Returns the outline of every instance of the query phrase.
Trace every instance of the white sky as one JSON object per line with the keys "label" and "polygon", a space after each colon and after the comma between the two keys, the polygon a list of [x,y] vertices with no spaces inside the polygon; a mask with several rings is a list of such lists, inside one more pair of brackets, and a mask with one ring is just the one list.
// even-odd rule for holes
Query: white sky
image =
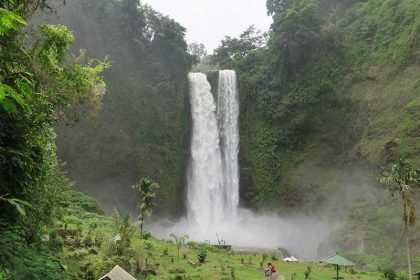
{"label": "white sky", "polygon": [[174,19],[183,25],[187,30],[186,38],[189,43],[194,42],[203,43],[209,52],[218,46],[220,41],[227,35],[232,37],[236,37],[248,27],[253,24],[262,31],[267,31],[272,21],[271,17],[267,16],[265,4],[267,0],[142,0],[142,3],[146,3],[152,6],[156,10]]}

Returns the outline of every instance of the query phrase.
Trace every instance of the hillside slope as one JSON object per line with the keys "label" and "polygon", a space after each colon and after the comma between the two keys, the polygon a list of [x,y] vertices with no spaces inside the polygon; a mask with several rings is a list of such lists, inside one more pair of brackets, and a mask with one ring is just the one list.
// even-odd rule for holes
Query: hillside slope
{"label": "hillside slope", "polygon": [[[389,261],[403,255],[401,240],[403,226],[401,219],[402,210],[397,199],[391,199],[377,180],[380,170],[387,168],[388,164],[400,156],[409,159],[415,166],[420,167],[420,2],[411,0],[365,1],[315,0],[274,1],[266,1],[274,20],[266,47],[258,43],[264,38],[251,27],[238,38],[226,38],[208,61],[222,68],[232,68],[238,72],[241,114],[240,119],[241,143],[241,196],[243,204],[259,209],[277,210],[285,215],[292,210],[302,213],[316,213],[342,222],[345,227],[331,237],[336,248],[351,252],[381,256]],[[416,252],[420,250],[419,234],[412,234]],[[419,233],[418,224],[413,233]],[[415,189],[415,198],[419,196]]]}
{"label": "hillside slope", "polygon": [[[177,23],[146,6],[137,8],[137,1],[113,1],[82,0],[69,1],[63,6],[57,0],[57,15],[48,15],[48,20],[68,26],[74,34],[77,45],[73,48],[76,55],[81,47],[87,49],[86,56],[101,59],[107,58],[112,67],[104,74],[108,90],[104,97],[102,110],[94,117],[69,126],[61,125],[56,128],[58,136],[57,143],[59,157],[66,162],[66,169],[70,178],[75,181],[78,189],[99,199],[102,206],[109,212],[115,207],[124,212],[136,213],[136,197],[131,187],[138,182],[141,177],[149,176],[161,185],[158,211],[173,214],[182,212],[183,188],[183,181],[189,134],[189,113],[186,74],[193,59],[187,54],[187,47],[184,37],[185,29]],[[43,14],[38,21],[46,20]]]}

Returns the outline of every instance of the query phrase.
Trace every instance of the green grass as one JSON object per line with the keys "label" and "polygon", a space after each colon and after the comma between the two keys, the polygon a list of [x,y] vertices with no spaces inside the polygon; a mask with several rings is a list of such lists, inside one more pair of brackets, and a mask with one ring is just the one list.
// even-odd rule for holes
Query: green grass
{"label": "green grass", "polygon": [[[263,270],[267,261],[265,261],[263,269],[261,269],[259,264],[262,259],[262,255],[235,254],[225,251],[215,251],[209,253],[205,263],[195,268],[188,264],[187,260],[181,259],[180,266],[186,270],[185,276],[195,279],[203,279],[216,280],[223,279],[231,276],[231,270],[229,267],[234,267],[236,279],[264,279],[264,275]],[[304,273],[309,265],[312,270],[312,280],[330,279],[335,273],[334,267],[316,263],[287,263],[279,261],[272,261],[278,265],[278,271],[289,280],[293,273],[297,273],[297,279],[304,279]],[[169,250],[169,256],[158,256],[155,260],[160,262],[162,267],[158,274],[150,279],[171,279],[173,274],[168,273],[168,269],[173,268],[177,266],[176,261],[172,265],[171,260],[177,253],[173,250]],[[381,273],[355,272],[353,275],[343,269],[340,273],[346,279],[383,279]],[[196,261],[197,250],[185,249],[183,250],[187,255],[187,259],[192,259]],[[244,263],[240,260],[243,259]],[[249,262],[251,259],[251,265]]]}
{"label": "green grass", "polygon": [[[103,239],[102,245],[85,248],[83,244],[79,246],[64,246],[60,254],[63,261],[69,268],[66,276],[70,278],[79,278],[94,279],[103,275],[117,264],[133,274],[136,274],[137,279],[155,279],[170,280],[179,275],[180,279],[200,279],[213,280],[232,279],[232,272],[236,279],[245,280],[264,279],[263,271],[268,261],[272,261],[272,256],[268,256],[264,261],[262,254],[254,254],[236,253],[229,250],[220,250],[212,246],[208,247],[207,258],[203,264],[199,264],[197,256],[199,252],[206,244],[191,242],[184,245],[180,251],[179,266],[177,256],[177,248],[171,240],[158,240],[151,237],[147,240],[142,240],[136,231],[133,236],[130,247],[117,256],[115,249],[115,243],[110,242],[118,232],[112,218],[99,215],[94,213],[84,212],[80,209],[71,208],[65,209],[70,214],[62,216],[69,229],[79,228],[80,234],[77,239],[83,240],[88,233],[89,227],[94,223],[97,227],[92,234],[100,234]],[[296,272],[297,279],[304,279],[304,273],[310,265],[312,272],[312,280],[330,279],[335,273],[334,267],[318,263],[286,263],[276,259],[272,262],[277,264],[279,272],[288,279]],[[343,269],[339,273],[347,279],[360,279],[364,280],[383,279],[380,272],[347,271]],[[146,269],[155,271],[156,275],[143,273]],[[180,267],[185,273],[170,273]],[[90,249],[95,249],[98,253],[90,253]],[[191,260],[195,265],[190,264]]]}

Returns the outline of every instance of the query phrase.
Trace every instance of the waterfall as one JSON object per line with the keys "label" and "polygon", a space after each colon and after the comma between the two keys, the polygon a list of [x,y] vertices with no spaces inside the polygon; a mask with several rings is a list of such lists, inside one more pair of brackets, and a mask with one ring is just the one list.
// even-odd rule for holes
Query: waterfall
{"label": "waterfall", "polygon": [[191,153],[187,177],[187,216],[174,223],[168,220],[160,221],[147,227],[159,238],[169,238],[170,234],[183,235],[187,232],[191,240],[204,242],[206,239],[215,245],[219,237],[232,246],[267,248],[275,250],[279,247],[283,247],[299,257],[316,260],[318,247],[325,243],[331,231],[338,229],[329,220],[315,215],[286,217],[280,217],[274,214],[256,214],[249,210],[238,208],[239,194],[239,168],[238,164],[239,136],[238,119],[239,113],[238,96],[235,71],[224,70],[219,72],[219,85],[216,103],[211,91],[211,87],[205,75],[200,73],[192,73],[188,75],[190,90],[190,98],[192,121]]}
{"label": "waterfall", "polygon": [[192,120],[191,156],[190,161],[188,179],[188,220],[192,223],[197,224],[200,230],[204,232],[216,221],[223,219],[223,205],[221,168],[222,165],[218,127],[216,115],[216,107],[210,86],[205,75],[201,73],[191,73],[188,75],[190,87],[190,97]]}
{"label": "waterfall", "polygon": [[221,225],[227,222],[231,222],[235,219],[239,200],[238,157],[238,145],[239,141],[238,124],[238,117],[239,113],[235,71],[225,70],[219,72],[219,82],[217,108],[209,84],[205,75],[200,73],[190,73],[188,77],[190,86],[190,98],[192,118],[192,128],[191,155],[188,176],[188,221],[198,226],[201,232],[206,232],[213,226]]}
{"label": "waterfall", "polygon": [[222,180],[224,188],[225,202],[225,212],[228,218],[235,219],[239,201],[239,176],[238,163],[239,141],[239,135],[238,122],[239,110],[236,81],[236,73],[232,70],[224,70],[219,72],[218,96],[217,109],[217,114],[219,127],[220,143],[222,158]]}

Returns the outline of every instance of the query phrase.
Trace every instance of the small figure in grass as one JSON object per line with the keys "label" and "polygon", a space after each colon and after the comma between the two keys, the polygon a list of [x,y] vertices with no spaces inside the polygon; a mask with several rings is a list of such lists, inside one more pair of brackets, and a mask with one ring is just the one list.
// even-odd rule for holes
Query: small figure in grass
{"label": "small figure in grass", "polygon": [[278,276],[277,272],[277,268],[275,264],[270,262],[267,265],[267,267],[264,272],[266,277],[266,279],[272,280],[279,279]]}

